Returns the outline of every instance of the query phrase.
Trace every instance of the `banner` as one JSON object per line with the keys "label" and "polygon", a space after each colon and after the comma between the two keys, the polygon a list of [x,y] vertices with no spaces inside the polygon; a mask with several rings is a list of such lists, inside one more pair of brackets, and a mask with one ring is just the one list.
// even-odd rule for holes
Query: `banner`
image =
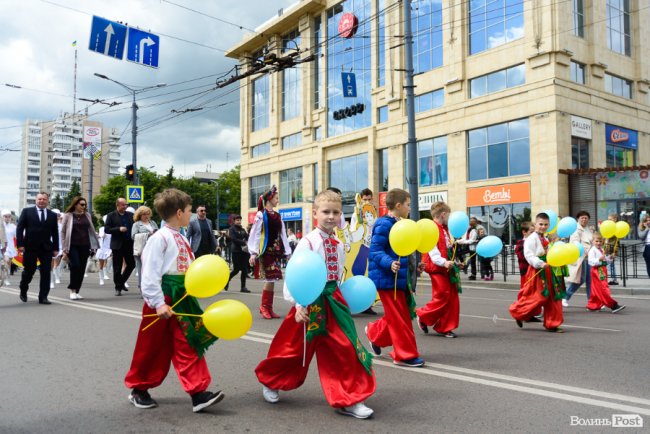
{"label": "banner", "polygon": [[84,159],[90,159],[91,155],[96,158],[97,153],[101,153],[102,132],[100,127],[84,126],[83,133],[83,155]]}

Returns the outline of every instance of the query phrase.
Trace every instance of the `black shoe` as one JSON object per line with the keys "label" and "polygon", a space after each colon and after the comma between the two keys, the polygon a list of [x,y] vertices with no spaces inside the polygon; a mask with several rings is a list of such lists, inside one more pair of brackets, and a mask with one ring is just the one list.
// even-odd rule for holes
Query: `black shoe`
{"label": "black shoe", "polygon": [[27,302],[27,296],[26,292],[22,292],[22,290],[19,296],[20,300],[23,302]]}
{"label": "black shoe", "polygon": [[229,284],[227,284],[224,288],[225,291],[228,291],[229,287]]}
{"label": "black shoe", "polygon": [[619,285],[618,281],[614,280],[610,281],[607,283],[610,285]]}
{"label": "black shoe", "polygon": [[474,275],[470,275],[468,278],[468,280],[474,280],[474,281],[476,280],[476,276]]}
{"label": "black shoe", "polygon": [[442,336],[446,338],[456,338],[457,336],[456,334],[451,331],[450,332],[444,333],[438,333]]}
{"label": "black shoe", "polygon": [[39,304],[49,305],[52,304],[48,299],[39,299]]}
{"label": "black shoe", "polygon": [[241,289],[240,292],[245,293],[250,293],[251,291],[244,287],[244,288]]}
{"label": "black shoe", "polygon": [[523,322],[520,320],[516,320],[516,323],[519,328],[523,328]]}
{"label": "black shoe", "polygon": [[157,402],[151,397],[147,390],[141,391],[142,390],[133,389],[131,393],[128,397],[129,401],[137,408],[146,409],[153,408],[158,406]]}
{"label": "black shoe", "polygon": [[419,316],[417,317],[416,317],[419,328],[426,334],[430,333],[429,332],[428,326],[420,320]]}
{"label": "black shoe", "polygon": [[123,291],[128,292],[128,289],[125,287],[120,290]]}
{"label": "black shoe", "polygon": [[376,313],[371,307],[362,312],[364,314],[376,316],[377,315],[377,311]]}
{"label": "black shoe", "polygon": [[526,320],[526,322],[531,323],[541,323],[542,321],[542,320],[534,316],[528,320]]}
{"label": "black shoe", "polygon": [[[376,345],[368,338],[367,339],[372,351],[376,357],[381,355],[381,347],[380,347]],[[367,338],[368,329],[367,325],[364,330]]]}
{"label": "black shoe", "polygon": [[121,295],[121,290],[115,290],[115,296],[121,296],[122,294]]}
{"label": "black shoe", "polygon": [[620,305],[617,303],[612,309],[612,313],[617,313],[626,308],[626,305]]}
{"label": "black shoe", "polygon": [[225,396],[223,392],[219,391],[215,393],[207,391],[195,393],[192,397],[193,412],[200,412],[204,409],[221,401]]}

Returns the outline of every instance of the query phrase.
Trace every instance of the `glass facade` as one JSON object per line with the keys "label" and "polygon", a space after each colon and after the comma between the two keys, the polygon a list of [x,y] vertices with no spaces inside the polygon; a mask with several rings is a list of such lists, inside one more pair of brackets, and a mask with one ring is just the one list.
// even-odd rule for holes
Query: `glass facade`
{"label": "glass facade", "polygon": [[252,81],[252,102],[251,106],[252,110],[252,131],[257,131],[269,127],[269,78],[268,74]]}
{"label": "glass facade", "polygon": [[638,132],[621,127],[606,124],[606,163],[607,167],[629,167],[635,165],[636,157],[636,151],[638,148]]}
{"label": "glass facade", "polygon": [[321,45],[320,46],[322,35],[322,21],[320,16],[316,16],[314,19],[314,39],[312,48],[312,52],[315,57],[313,63],[313,84],[314,88],[313,105],[314,109],[319,109],[321,105],[322,74],[320,70],[322,65],[321,54],[322,54]]}
{"label": "glass facade", "polygon": [[513,245],[517,240],[521,238],[521,223],[524,221],[531,221],[531,203],[514,203],[508,204],[470,207],[467,214],[478,217],[481,222],[480,225],[484,227],[488,235],[493,235],[498,237],[502,240],[504,244]]}
{"label": "glass facade", "polygon": [[250,178],[250,191],[249,189],[250,208],[257,208],[258,200],[261,195],[271,187],[270,174],[256,176]]}
{"label": "glass facade", "polygon": [[302,185],[303,171],[301,167],[280,171],[280,184],[279,188],[280,192],[280,203],[284,204],[302,202],[303,200],[303,192]]}
{"label": "glass facade", "polygon": [[283,151],[284,150],[295,148],[301,145],[302,143],[302,137],[301,133],[296,133],[294,134],[282,137],[281,141],[281,145]]}
{"label": "glass facade", "polygon": [[630,7],[629,0],[606,0],[606,11],[607,33],[608,48],[616,52],[627,56],[631,56],[631,34]]}
{"label": "glass facade", "polygon": [[523,37],[524,31],[523,0],[469,0],[469,23],[470,55],[479,53]]}
{"label": "glass facade", "polygon": [[628,80],[606,73],[604,74],[605,82],[605,90],[616,95],[624,97],[630,99],[632,98],[632,82]]}
{"label": "glass facade", "polygon": [[[327,88],[328,110],[328,138],[370,126],[372,117],[371,86],[372,53],[373,47],[371,37],[371,12],[372,0],[347,0],[327,10],[327,29],[328,63]],[[343,14],[348,12],[354,14],[358,19],[358,26],[356,36],[349,38],[338,37],[338,24]],[[342,86],[341,71],[356,73],[357,98],[344,98]],[[365,104],[365,110],[359,114],[339,120],[334,120],[333,112],[357,103]]]}
{"label": "glass facade", "polygon": [[368,187],[368,154],[359,154],[352,156],[328,161],[329,167],[329,185],[333,187],[339,188],[342,192],[344,204],[354,201],[355,194],[363,189]]}
{"label": "glass facade", "polygon": [[470,80],[470,98],[478,97],[503,90],[509,88],[525,84],[525,64],[515,66],[490,73]]}
{"label": "glass facade", "polygon": [[[302,93],[301,78],[302,66],[295,66],[291,68],[287,68],[282,71],[282,120],[285,121],[298,117],[301,113]],[[301,38],[297,29],[283,36],[283,45],[282,52],[285,54],[290,52],[294,52],[299,50]]]}
{"label": "glass facade", "polygon": [[421,141],[417,143],[418,161],[419,185],[423,187],[445,184],[448,182],[447,145],[447,136],[440,137]]}
{"label": "glass facade", "polygon": [[571,80],[577,83],[582,84],[586,84],[585,65],[579,63],[571,60],[570,66],[570,70]]}
{"label": "glass facade", "polygon": [[376,5],[378,26],[377,37],[377,87],[381,87],[385,85],[385,52],[386,48],[385,39],[385,0],[377,0]]}
{"label": "glass facade", "polygon": [[413,2],[412,20],[413,42],[413,59],[414,73],[421,73],[442,66],[443,62],[443,43],[442,20],[442,0],[421,0],[417,2]]}
{"label": "glass facade", "polygon": [[388,107],[386,106],[382,106],[377,108],[377,123],[383,123],[388,121]]}
{"label": "glass facade", "polygon": [[528,119],[522,119],[495,125],[468,131],[468,180],[471,181],[521,175],[530,173],[529,128]]}
{"label": "glass facade", "polygon": [[572,137],[572,169],[584,169],[589,168],[589,140],[582,138],[576,137]]}
{"label": "glass facade", "polygon": [[574,23],[573,32],[574,35],[580,37],[584,37],[584,7],[583,0],[573,0],[573,25]]}
{"label": "glass facade", "polygon": [[270,152],[270,142],[266,142],[252,147],[251,150],[251,158],[254,158],[269,154]]}
{"label": "glass facade", "polygon": [[386,148],[378,151],[378,167],[379,171],[378,175],[379,181],[379,187],[380,191],[388,191],[389,172],[388,171],[388,149]]}
{"label": "glass facade", "polygon": [[318,163],[314,163],[313,168],[313,196],[315,197],[319,192],[319,167]]}
{"label": "glass facade", "polygon": [[424,94],[418,95],[415,98],[414,104],[416,113],[427,111],[441,107],[444,105],[444,89],[439,89]]}

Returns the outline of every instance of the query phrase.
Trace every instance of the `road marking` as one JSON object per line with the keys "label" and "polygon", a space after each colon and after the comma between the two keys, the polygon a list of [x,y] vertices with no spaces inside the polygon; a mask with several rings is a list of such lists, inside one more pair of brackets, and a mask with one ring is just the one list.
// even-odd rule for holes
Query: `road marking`
{"label": "road marking", "polygon": [[[428,362],[424,368],[417,369],[401,367],[387,361],[375,358],[373,364],[388,368],[405,370],[415,374],[429,375],[525,393],[567,401],[622,411],[650,415],[650,408],[637,407],[603,400],[606,399],[650,406],[650,400],[636,397],[553,383],[454,366]],[[70,302],[60,297],[50,297],[55,303],[77,308],[137,319],[141,319],[141,313],[137,311],[117,308],[113,309],[106,306],[82,302]],[[260,332],[250,331],[240,339],[259,343],[270,344],[274,335]],[[17,290],[1,288],[0,292],[13,295],[19,294]],[[511,383],[521,383],[525,386]],[[554,389],[560,391],[547,390],[545,389]],[[574,395],[565,392],[570,392],[578,395]],[[482,319],[488,318],[476,316]],[[591,396],[592,398],[579,395]],[[500,320],[511,321],[507,319]]]}
{"label": "road marking", "polygon": [[[594,330],[616,332],[622,332],[622,330],[595,327],[572,325],[562,324],[562,328],[573,328]],[[463,317],[479,319],[487,319],[494,322],[494,315],[493,317],[474,315],[462,314],[459,316]],[[499,321],[514,322],[514,319],[502,318],[497,317],[498,322]]]}

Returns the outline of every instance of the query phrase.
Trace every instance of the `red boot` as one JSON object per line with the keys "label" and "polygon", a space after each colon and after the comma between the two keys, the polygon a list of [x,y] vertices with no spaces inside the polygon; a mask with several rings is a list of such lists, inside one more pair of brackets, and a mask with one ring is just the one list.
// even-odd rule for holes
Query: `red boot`
{"label": "red boot", "polygon": [[264,290],[262,292],[262,297],[260,309],[259,308],[260,313],[264,319],[272,319],[273,317],[271,313],[272,311],[273,296],[273,292]]}

